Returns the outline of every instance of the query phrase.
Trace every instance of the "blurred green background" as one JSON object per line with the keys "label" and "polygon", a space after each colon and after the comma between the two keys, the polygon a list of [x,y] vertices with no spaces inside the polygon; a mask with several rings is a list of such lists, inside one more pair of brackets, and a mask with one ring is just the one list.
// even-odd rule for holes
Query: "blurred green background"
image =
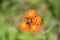
{"label": "blurred green background", "polygon": [[[60,0],[0,0],[0,40],[60,40]],[[34,8],[39,16],[41,16],[42,19],[41,28],[37,33],[33,34],[29,31],[27,32],[21,32],[18,26],[19,21],[24,17],[24,14],[27,9],[31,9],[29,8]]]}

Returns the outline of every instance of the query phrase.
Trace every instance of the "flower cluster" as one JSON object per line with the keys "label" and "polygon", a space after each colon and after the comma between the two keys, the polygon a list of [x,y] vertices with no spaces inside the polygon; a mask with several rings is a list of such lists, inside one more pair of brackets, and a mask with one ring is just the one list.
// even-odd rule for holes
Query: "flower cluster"
{"label": "flower cluster", "polygon": [[21,21],[20,23],[19,21],[19,27],[22,32],[24,32],[28,30],[29,30],[33,33],[37,32],[40,28],[41,21],[41,17],[37,15],[36,11],[34,9],[30,9],[25,12],[25,16]]}

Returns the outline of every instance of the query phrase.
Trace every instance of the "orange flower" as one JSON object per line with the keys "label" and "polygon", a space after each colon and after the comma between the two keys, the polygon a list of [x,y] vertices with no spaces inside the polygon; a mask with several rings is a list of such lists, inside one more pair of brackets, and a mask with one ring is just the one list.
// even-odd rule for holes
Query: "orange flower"
{"label": "orange flower", "polygon": [[36,22],[34,23],[39,24],[41,23],[41,17],[39,16],[35,16],[37,17],[32,18],[32,22]]}
{"label": "orange flower", "polygon": [[34,24],[36,23],[31,23],[30,30],[33,34],[34,33],[38,31],[40,29],[40,25]]}
{"label": "orange flower", "polygon": [[19,26],[22,32],[24,32],[28,30],[29,30],[29,25],[25,23],[27,23],[27,19],[23,18],[25,19],[21,19],[23,20],[19,23]]}
{"label": "orange flower", "polygon": [[24,32],[28,30],[29,30],[33,33],[37,32],[40,28],[41,21],[41,17],[37,15],[35,10],[31,9],[29,9],[29,10],[25,12],[25,18],[20,21],[22,22],[19,22],[19,28],[20,28],[22,32]]}
{"label": "orange flower", "polygon": [[31,18],[35,16],[36,16],[36,14],[35,10],[31,9],[29,9],[26,13],[25,11],[25,15],[27,18]]}

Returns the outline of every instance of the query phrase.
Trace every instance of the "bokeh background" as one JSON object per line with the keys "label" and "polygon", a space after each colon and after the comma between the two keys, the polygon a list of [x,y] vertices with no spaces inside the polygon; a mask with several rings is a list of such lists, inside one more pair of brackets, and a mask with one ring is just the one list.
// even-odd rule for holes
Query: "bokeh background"
{"label": "bokeh background", "polygon": [[[0,40],[60,40],[60,0],[0,0]],[[20,21],[24,16],[25,11],[28,9],[30,9],[31,8],[35,9],[38,15],[41,16],[42,20],[41,27],[40,25],[41,29],[36,33],[34,33],[34,34],[29,31],[27,32],[21,32],[18,26],[18,24]]]}

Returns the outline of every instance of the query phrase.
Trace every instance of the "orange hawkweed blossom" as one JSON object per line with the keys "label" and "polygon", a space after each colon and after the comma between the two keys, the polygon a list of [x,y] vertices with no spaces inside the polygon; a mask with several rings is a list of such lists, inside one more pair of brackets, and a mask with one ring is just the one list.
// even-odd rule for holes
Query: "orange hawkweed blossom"
{"label": "orange hawkweed blossom", "polygon": [[29,25],[27,24],[25,23],[27,23],[27,19],[23,18],[25,19],[21,19],[23,20],[19,23],[19,26],[22,32],[24,32],[28,30],[29,29]]}
{"label": "orange hawkweed blossom", "polygon": [[32,22],[37,23],[35,24],[40,24],[41,22],[41,17],[39,16],[35,16],[37,17],[32,18]]}
{"label": "orange hawkweed blossom", "polygon": [[31,9],[29,9],[29,10],[25,12],[25,16],[28,18],[32,18],[32,17],[36,16],[36,14],[35,10]]}
{"label": "orange hawkweed blossom", "polygon": [[40,25],[33,23],[31,23],[30,30],[33,34],[34,33],[36,32],[40,29]]}
{"label": "orange hawkweed blossom", "polygon": [[22,19],[20,23],[19,21],[19,27],[22,32],[28,31],[29,30],[33,33],[37,32],[40,28],[41,21],[41,17],[37,15],[36,11],[33,9],[29,9],[29,10],[25,12],[25,18]]}

